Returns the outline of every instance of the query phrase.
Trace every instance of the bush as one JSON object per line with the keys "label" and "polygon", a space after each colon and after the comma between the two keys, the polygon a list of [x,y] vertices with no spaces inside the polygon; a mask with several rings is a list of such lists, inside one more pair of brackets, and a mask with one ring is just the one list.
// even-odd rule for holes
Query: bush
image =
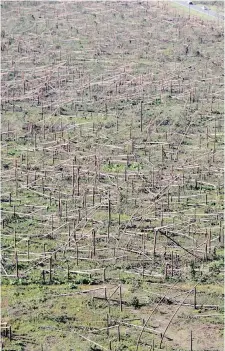
{"label": "bush", "polygon": [[135,296],[134,296],[131,301],[131,305],[136,309],[140,308],[140,304],[139,299]]}
{"label": "bush", "polygon": [[92,284],[93,282],[93,281],[90,277],[79,275],[77,275],[75,282],[75,284]]}
{"label": "bush", "polygon": [[222,259],[221,261],[213,262],[209,264],[209,272],[211,272],[213,274],[218,275],[222,269],[224,264],[223,263]]}

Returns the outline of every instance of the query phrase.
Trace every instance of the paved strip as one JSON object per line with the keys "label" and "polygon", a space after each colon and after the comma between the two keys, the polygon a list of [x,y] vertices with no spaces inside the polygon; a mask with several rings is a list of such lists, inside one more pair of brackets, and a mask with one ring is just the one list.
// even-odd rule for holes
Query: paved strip
{"label": "paved strip", "polygon": [[209,9],[207,10],[205,10],[202,8],[203,6],[192,4],[194,5],[191,5],[187,2],[189,1],[176,1],[170,0],[173,2],[178,4],[179,5],[195,11],[209,16],[211,17],[224,19],[224,15],[222,13],[218,14],[218,13]]}

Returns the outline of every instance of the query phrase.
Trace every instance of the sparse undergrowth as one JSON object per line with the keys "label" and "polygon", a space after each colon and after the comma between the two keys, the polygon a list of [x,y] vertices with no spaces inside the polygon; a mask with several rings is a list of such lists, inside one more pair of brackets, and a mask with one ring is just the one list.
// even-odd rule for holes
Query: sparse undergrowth
{"label": "sparse undergrowth", "polygon": [[2,320],[12,326],[12,339],[3,338],[3,350],[86,350],[190,350],[191,341],[195,350],[223,350],[223,215],[224,211],[223,198],[223,29],[219,23],[209,22],[193,17],[188,19],[164,2],[72,2],[2,2],[2,129],[1,133],[2,151]]}

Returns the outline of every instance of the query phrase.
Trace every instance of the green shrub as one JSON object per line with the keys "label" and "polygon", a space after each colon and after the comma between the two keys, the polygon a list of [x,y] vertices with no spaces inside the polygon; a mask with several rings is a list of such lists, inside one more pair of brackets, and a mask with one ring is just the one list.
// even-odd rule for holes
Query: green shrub
{"label": "green shrub", "polygon": [[209,272],[210,272],[215,275],[218,275],[222,269],[224,265],[224,264],[222,260],[218,261],[215,261],[210,263],[209,266]]}
{"label": "green shrub", "polygon": [[136,309],[140,308],[140,303],[138,298],[136,297],[138,296],[134,296],[131,301],[131,306],[132,306]]}
{"label": "green shrub", "polygon": [[93,283],[93,279],[90,278],[90,277],[79,275],[77,275],[75,282],[75,284],[91,284]]}

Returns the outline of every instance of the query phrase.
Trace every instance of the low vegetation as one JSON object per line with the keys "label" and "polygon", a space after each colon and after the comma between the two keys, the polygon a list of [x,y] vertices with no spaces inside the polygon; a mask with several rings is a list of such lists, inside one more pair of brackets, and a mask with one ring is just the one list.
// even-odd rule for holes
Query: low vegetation
{"label": "low vegetation", "polygon": [[2,15],[1,49],[2,55],[2,121],[1,136],[2,188],[1,199],[2,221],[1,259],[2,287],[2,349],[7,351],[90,350],[180,350],[217,351],[223,349],[223,320],[224,190],[223,186],[224,108],[224,84],[223,61],[224,29],[220,21],[208,21],[193,15],[189,18],[167,2],[45,2],[33,1],[13,2],[3,1],[1,5]]}

